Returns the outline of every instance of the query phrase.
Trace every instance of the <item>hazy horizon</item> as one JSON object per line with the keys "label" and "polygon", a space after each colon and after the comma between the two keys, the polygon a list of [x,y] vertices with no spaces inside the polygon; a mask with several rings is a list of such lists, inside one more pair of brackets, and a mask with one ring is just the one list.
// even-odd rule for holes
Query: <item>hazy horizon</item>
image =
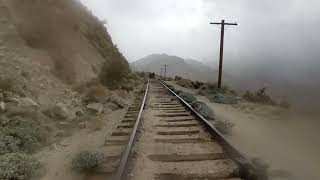
{"label": "hazy horizon", "polygon": [[[231,22],[238,22],[240,26],[227,28],[226,35],[225,53],[226,60],[237,62],[241,60],[244,55],[271,52],[280,55],[290,55],[284,52],[305,54],[313,45],[319,45],[319,38],[314,38],[317,34],[317,30],[320,25],[320,13],[316,7],[320,2],[313,0],[307,2],[300,0],[287,0],[275,3],[266,0],[257,2],[253,0],[245,1],[239,1],[229,0],[225,1],[219,0],[212,1],[206,0],[195,1],[189,0],[174,0],[154,1],[140,0],[132,2],[128,2],[123,0],[107,0],[103,1],[95,0],[81,0],[91,11],[101,19],[107,22],[106,26],[111,34],[114,41],[130,62],[137,60],[150,54],[158,54],[165,53],[178,56],[187,59],[192,59],[201,60],[205,58],[209,58],[216,61],[218,56],[219,48],[220,30],[218,26],[208,24],[213,21],[221,21],[221,19]],[[279,52],[278,48],[282,48],[283,52]],[[257,57],[253,61],[260,61]],[[234,56],[239,56],[235,60]],[[311,28],[303,28],[309,26]]]}
{"label": "hazy horizon", "polygon": [[[106,21],[106,26],[114,41],[130,63],[151,54],[167,54],[180,57],[184,59],[193,59],[209,63],[214,67],[218,67],[220,28],[216,25],[209,25],[210,22],[224,19],[229,22],[238,22],[238,26],[227,27],[225,38],[224,72],[236,77],[236,82],[249,89],[264,86],[271,87],[284,97],[298,97],[308,103],[312,101],[317,103],[320,97],[317,93],[320,88],[320,83],[313,78],[320,76],[320,50],[320,38],[318,31],[320,24],[320,1],[312,0],[305,1],[301,0],[284,0],[276,3],[265,0],[260,1],[250,0],[245,1],[237,0],[201,0],[197,1],[189,0],[167,0],[159,1],[139,0],[135,1],[113,0],[81,0],[91,11],[101,19]],[[288,95],[293,92],[286,91],[290,87],[295,93]]]}

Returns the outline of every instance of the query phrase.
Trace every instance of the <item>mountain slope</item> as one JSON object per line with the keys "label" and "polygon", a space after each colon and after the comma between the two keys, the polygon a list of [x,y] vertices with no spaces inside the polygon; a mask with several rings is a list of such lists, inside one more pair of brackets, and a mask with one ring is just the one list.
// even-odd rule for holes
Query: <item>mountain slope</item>
{"label": "mountain slope", "polygon": [[[104,25],[76,0],[61,0],[49,1],[35,0],[28,2],[17,0],[11,0],[9,1],[1,0],[0,4],[2,15],[7,21],[0,21],[2,30],[5,27],[11,27],[11,29],[1,34],[9,38],[4,38],[3,45],[7,46],[11,45],[18,51],[14,54],[20,54],[30,60],[27,64],[38,64],[41,72],[42,68],[48,70],[55,76],[64,82],[71,84],[84,83],[98,77],[101,70],[102,65],[114,62],[127,63],[125,59],[114,45]],[[34,66],[30,66],[31,69],[27,68],[25,70],[31,73]],[[23,60],[17,65],[25,64],[27,60]]]}
{"label": "mountain slope", "polygon": [[167,64],[168,65],[167,72],[167,76],[173,77],[175,76],[179,76],[190,79],[204,81],[212,81],[216,76],[216,71],[210,68],[198,61],[190,59],[183,59],[179,57],[175,56],[171,56],[166,54],[152,54],[132,63],[131,64],[132,69],[137,71],[154,72],[157,74],[160,74],[160,69],[162,65]]}

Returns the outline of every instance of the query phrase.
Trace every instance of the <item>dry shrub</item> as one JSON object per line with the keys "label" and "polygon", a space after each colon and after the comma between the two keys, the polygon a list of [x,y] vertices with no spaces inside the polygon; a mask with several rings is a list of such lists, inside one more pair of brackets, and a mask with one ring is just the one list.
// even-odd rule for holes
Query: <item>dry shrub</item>
{"label": "dry shrub", "polygon": [[177,81],[177,84],[181,86],[182,87],[188,88],[192,88],[193,86],[192,81],[187,79],[181,79]]}
{"label": "dry shrub", "polygon": [[267,89],[266,88],[262,88],[260,89],[259,89],[255,92],[246,91],[244,95],[243,94],[243,98],[247,100],[248,101],[256,103],[267,104],[272,105],[276,105],[275,101],[273,100],[272,99],[267,93]]}

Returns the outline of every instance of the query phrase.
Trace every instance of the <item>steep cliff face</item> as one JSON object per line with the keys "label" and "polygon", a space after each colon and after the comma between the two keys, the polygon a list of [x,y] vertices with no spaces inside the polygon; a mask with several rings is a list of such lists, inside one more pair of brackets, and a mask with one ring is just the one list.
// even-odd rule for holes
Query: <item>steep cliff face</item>
{"label": "steep cliff face", "polygon": [[[102,22],[89,13],[78,1],[74,0],[0,0],[1,13],[1,20],[0,24],[1,28],[1,47],[6,49],[7,55],[2,55],[7,58],[1,60],[2,66],[0,66],[2,74],[6,74],[11,73],[15,79],[19,79],[18,74],[29,74],[34,80],[44,76],[47,81],[58,81],[65,84],[75,84],[84,83],[96,78],[101,74],[101,67],[107,67],[111,65],[121,63],[128,71],[128,64],[122,55],[114,45]],[[17,67],[13,69],[9,68],[10,72],[6,72],[10,64]],[[36,84],[51,84],[48,82],[40,82]],[[9,54],[16,56],[9,58]]]}

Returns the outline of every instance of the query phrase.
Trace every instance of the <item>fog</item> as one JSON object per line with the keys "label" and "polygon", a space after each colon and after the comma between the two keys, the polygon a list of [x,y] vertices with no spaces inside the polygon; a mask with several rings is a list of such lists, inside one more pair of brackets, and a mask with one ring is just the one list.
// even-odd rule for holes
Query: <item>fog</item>
{"label": "fog", "polygon": [[[106,26],[114,41],[129,61],[131,62],[153,53],[166,53],[172,55],[204,61],[213,67],[217,67],[218,63],[220,31],[218,26],[209,24],[210,22],[224,19],[229,22],[238,22],[239,26],[227,27],[225,38],[225,61],[224,72],[236,77],[230,84],[240,89],[251,89],[263,86],[270,87],[274,94],[291,100],[295,102],[314,100],[314,96],[320,99],[316,92],[312,91],[312,98],[295,98],[303,95],[306,89],[320,90],[320,83],[316,79],[320,74],[320,63],[319,58],[320,38],[318,32],[320,25],[320,2],[315,0],[284,0],[275,2],[264,0],[260,1],[250,0],[174,0],[151,1],[147,0],[128,1],[122,0],[81,0],[91,11],[101,19],[106,21]],[[292,95],[285,93],[284,87],[290,87],[299,88]],[[318,104],[315,100],[313,104]]]}
{"label": "fog", "polygon": [[[240,90],[268,87],[276,100],[287,99],[299,110],[315,113],[311,118],[300,114],[280,119],[279,122],[270,120],[254,121],[246,117],[244,121],[236,121],[235,135],[230,139],[236,144],[247,154],[261,157],[275,168],[282,168],[292,173],[297,173],[297,179],[307,179],[319,177],[318,161],[316,157],[320,145],[309,140],[320,135],[317,131],[320,101],[320,82],[318,78],[320,74],[320,38],[319,34],[320,22],[320,1],[312,0],[283,0],[279,1],[259,0],[165,0],[158,1],[152,0],[137,0],[133,1],[123,0],[80,0],[96,15],[101,19],[106,21],[106,26],[114,41],[128,60],[132,62],[152,53],[165,53],[178,56],[187,59],[197,59],[215,68],[218,66],[220,31],[218,26],[208,24],[211,22],[225,20],[229,22],[238,22],[238,26],[227,27],[225,35],[225,51],[224,72],[234,78],[227,83]],[[299,162],[308,161],[307,167],[302,167]]]}

